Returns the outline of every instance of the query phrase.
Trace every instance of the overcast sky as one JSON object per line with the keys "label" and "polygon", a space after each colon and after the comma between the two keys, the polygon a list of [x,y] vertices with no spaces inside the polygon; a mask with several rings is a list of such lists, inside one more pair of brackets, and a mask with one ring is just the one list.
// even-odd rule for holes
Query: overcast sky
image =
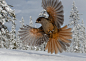
{"label": "overcast sky", "polygon": [[[26,23],[28,26],[29,22],[29,17],[32,16],[32,18],[34,25],[35,27],[35,25],[40,26],[40,24],[35,24],[36,19],[37,19],[39,14],[43,9],[41,6],[41,4],[42,0],[6,0],[6,2],[10,5],[15,6],[11,9],[15,9],[15,13],[17,18],[15,19],[17,19],[16,24],[16,30],[19,30],[20,24],[19,20],[20,22],[22,17],[23,17],[25,21],[25,25]],[[72,8],[73,1],[75,1],[76,7],[77,7],[80,14],[84,14],[82,15],[80,15],[80,20],[81,18],[80,23],[83,18],[84,22],[84,23],[86,27],[86,0],[61,0],[64,7],[64,25],[68,24],[70,20],[69,18],[70,12]],[[9,31],[11,28],[11,22],[10,24],[6,23],[7,27],[8,25]]]}

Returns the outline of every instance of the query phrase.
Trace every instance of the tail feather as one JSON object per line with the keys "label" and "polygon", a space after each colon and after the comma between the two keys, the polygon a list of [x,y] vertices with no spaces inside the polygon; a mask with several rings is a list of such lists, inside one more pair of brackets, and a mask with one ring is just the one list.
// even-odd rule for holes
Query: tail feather
{"label": "tail feather", "polygon": [[66,43],[70,43],[71,41],[66,39],[62,37],[60,37],[60,40]]}
{"label": "tail feather", "polygon": [[64,30],[59,32],[71,32],[72,29],[70,28],[66,29],[61,29]]}
{"label": "tail feather", "polygon": [[66,43],[70,43],[72,42],[68,39],[72,39],[72,35],[71,37],[72,33],[71,30],[73,29],[69,28],[67,30],[67,25],[62,28],[61,29],[59,32],[59,39],[64,42]]}
{"label": "tail feather", "polygon": [[61,29],[61,30],[65,30],[67,27],[67,25],[62,28]]}
{"label": "tail feather", "polygon": [[55,40],[51,41],[51,55],[53,53],[55,49],[54,48],[54,41]]}
{"label": "tail feather", "polygon": [[72,39],[72,36],[62,35],[59,36],[62,37],[66,39]]}
{"label": "tail feather", "polygon": [[58,34],[60,35],[72,35],[72,32],[62,32],[60,33]]}
{"label": "tail feather", "polygon": [[58,49],[56,45],[56,42],[54,40],[54,46],[55,54],[59,53],[58,52]]}
{"label": "tail feather", "polygon": [[55,40],[58,50],[59,48],[60,53],[62,53],[62,49],[61,45],[58,40],[56,42]]}
{"label": "tail feather", "polygon": [[52,52],[51,51],[51,43],[49,41],[48,49],[48,53]]}
{"label": "tail feather", "polygon": [[48,53],[52,52],[50,53],[52,54],[55,50],[55,54],[57,54],[59,49],[60,53],[62,53],[62,48],[60,43],[55,39],[50,38],[46,46],[45,50],[49,49],[48,50]]}
{"label": "tail feather", "polygon": [[65,43],[65,44],[68,48],[70,45],[71,44]]}
{"label": "tail feather", "polygon": [[58,33],[53,34],[51,38],[49,38],[49,40],[46,46],[45,50],[48,49],[48,53],[52,52],[51,53],[51,55],[54,51],[55,53],[56,54],[57,54],[59,50],[60,53],[64,52],[62,51],[68,49],[66,48],[70,46],[71,41],[68,39],[72,39],[72,38],[71,34],[72,36],[71,28],[67,29],[67,25],[62,28],[61,29]]}
{"label": "tail feather", "polygon": [[60,41],[59,41],[62,46],[63,50],[66,50],[66,46],[64,42]]}
{"label": "tail feather", "polygon": [[52,54],[55,50],[55,54],[57,54],[59,50],[60,54],[61,52],[62,54],[63,50],[66,50],[66,46],[69,46],[69,44],[66,44],[70,41],[68,40],[66,41],[62,40],[60,41],[56,39],[50,38],[46,46],[45,50],[49,49],[48,50],[48,53],[52,52],[50,53]]}

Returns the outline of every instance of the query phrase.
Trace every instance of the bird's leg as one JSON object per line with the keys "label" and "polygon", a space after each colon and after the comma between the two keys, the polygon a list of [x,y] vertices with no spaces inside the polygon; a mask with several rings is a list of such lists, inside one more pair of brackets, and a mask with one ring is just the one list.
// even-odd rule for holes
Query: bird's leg
{"label": "bird's leg", "polygon": [[50,30],[49,35],[50,33],[50,39],[52,36],[52,32]]}
{"label": "bird's leg", "polygon": [[52,38],[53,32],[54,31],[50,31],[48,32],[50,36],[50,38]]}

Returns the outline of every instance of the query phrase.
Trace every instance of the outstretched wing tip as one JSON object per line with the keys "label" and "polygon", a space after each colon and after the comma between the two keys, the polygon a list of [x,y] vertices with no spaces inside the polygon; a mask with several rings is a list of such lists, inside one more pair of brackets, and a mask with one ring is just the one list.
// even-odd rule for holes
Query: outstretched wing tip
{"label": "outstretched wing tip", "polygon": [[63,26],[64,18],[63,12],[64,14],[62,2],[58,0],[42,0],[42,7],[48,12],[49,16],[49,17],[53,23],[58,27],[56,28],[60,28],[60,27],[62,24]]}
{"label": "outstretched wing tip", "polygon": [[20,39],[24,42],[22,43],[30,45],[33,44],[31,45],[36,46],[41,45],[45,40],[47,43],[48,39],[47,40],[48,36],[46,35],[44,35],[44,33],[42,29],[41,30],[41,26],[40,28],[35,28],[28,25],[29,26],[24,26],[23,28],[19,28],[21,29],[17,32],[19,32],[19,35]]}

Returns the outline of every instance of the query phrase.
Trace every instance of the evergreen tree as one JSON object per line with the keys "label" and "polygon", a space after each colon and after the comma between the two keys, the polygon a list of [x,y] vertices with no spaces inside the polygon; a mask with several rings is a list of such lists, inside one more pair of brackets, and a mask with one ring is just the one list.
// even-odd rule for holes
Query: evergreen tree
{"label": "evergreen tree", "polygon": [[18,35],[19,35],[18,31],[16,34],[16,45],[17,49],[23,49],[23,45],[21,40],[20,39]]}
{"label": "evergreen tree", "polygon": [[16,38],[16,29],[15,31],[16,25],[14,20],[12,23],[12,26],[10,34],[10,40],[9,38],[10,43],[9,46],[10,44],[9,48],[12,49],[17,49]]}
{"label": "evergreen tree", "polygon": [[23,28],[24,26],[24,21],[23,16],[21,20],[23,21],[20,21],[21,25],[20,27]]}
{"label": "evergreen tree", "polygon": [[9,35],[9,33],[7,29],[2,28],[0,32],[0,48],[9,48],[9,43],[8,39],[10,38]]}
{"label": "evergreen tree", "polygon": [[[29,47],[27,44],[27,49],[34,50],[38,47],[36,47],[31,45]],[[33,27],[33,23],[32,18],[30,15],[29,26]]]}
{"label": "evergreen tree", "polygon": [[76,5],[75,7],[75,2],[73,2],[73,7],[71,12],[70,19],[71,19],[70,24],[67,25],[72,26],[73,26],[72,31],[72,41],[71,45],[68,50],[70,52],[81,53],[82,51],[81,45],[84,45],[82,44],[81,44],[80,35],[81,25],[79,25],[79,19],[80,21],[79,15],[80,15],[78,10],[77,9]]}
{"label": "evergreen tree", "polygon": [[13,18],[15,18],[15,14],[13,10],[9,7],[9,4],[8,6],[5,0],[0,0],[0,38],[1,36],[0,41],[0,48],[9,48],[9,38],[10,40],[9,29],[8,31],[7,26],[4,25],[5,23],[9,21],[13,21]]}
{"label": "evergreen tree", "polygon": [[[25,43],[24,44],[24,40],[23,42],[20,37],[16,38],[20,40],[17,41],[19,41],[18,44],[19,42],[21,43],[17,45],[21,46],[17,48],[21,49],[26,50],[30,47]],[[24,19],[23,16],[21,20],[23,21],[20,21],[21,25],[20,28],[23,28],[25,26],[24,23]],[[20,32],[20,29],[19,30]],[[19,33],[18,34],[19,36]]]}
{"label": "evergreen tree", "polygon": [[[23,45],[23,41],[21,39],[20,41],[19,33],[17,31],[16,37],[16,41],[18,48],[16,49],[20,49],[27,50],[25,45]],[[20,21],[21,25],[20,28],[23,28],[24,26],[24,18],[22,16],[21,20],[23,21]],[[20,29],[19,28],[19,30],[20,30]]]}
{"label": "evergreen tree", "polygon": [[4,1],[0,1],[0,20],[2,24],[3,22],[3,24],[9,21],[12,21],[14,16],[15,19],[15,14],[14,10],[12,10],[9,6],[9,4],[8,6],[5,0]]}
{"label": "evergreen tree", "polygon": [[30,23],[29,21],[29,26],[33,26],[32,17],[30,15],[30,21],[29,19]]}
{"label": "evergreen tree", "polygon": [[81,45],[81,49],[82,53],[86,53],[86,37],[85,28],[83,20],[82,20],[81,24],[80,37]]}

